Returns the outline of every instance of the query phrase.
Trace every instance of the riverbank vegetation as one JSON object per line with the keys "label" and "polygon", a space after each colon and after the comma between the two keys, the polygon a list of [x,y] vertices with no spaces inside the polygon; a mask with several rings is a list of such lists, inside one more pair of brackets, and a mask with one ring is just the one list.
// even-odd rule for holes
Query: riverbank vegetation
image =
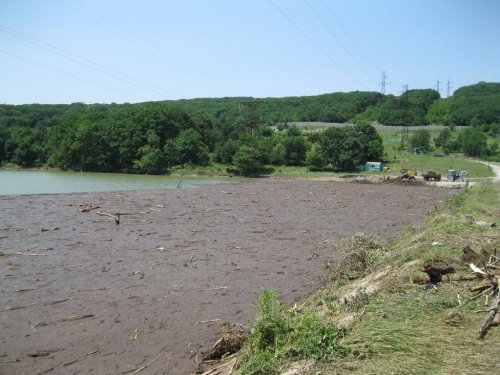
{"label": "riverbank vegetation", "polygon": [[[406,228],[397,239],[390,241],[360,234],[348,239],[330,239],[324,244],[341,255],[340,260],[330,265],[329,280],[325,287],[306,299],[302,304],[287,305],[274,293],[266,292],[260,296],[255,326],[249,331],[249,338],[233,364],[237,374],[281,374],[292,368],[301,374],[472,374],[495,374],[498,368],[498,345],[500,341],[500,330],[493,326],[482,339],[478,339],[478,331],[490,302],[481,286],[483,278],[472,273],[469,263],[487,262],[500,244],[497,226],[493,225],[499,216],[497,201],[498,189],[488,183],[462,192],[428,215],[421,224]],[[422,272],[426,265],[453,266],[454,272],[431,284],[426,273]]]}
{"label": "riverbank vegetation", "polygon": [[[87,104],[77,103],[66,105],[0,105],[0,164],[11,163],[24,167],[38,167],[45,166],[67,170],[104,171],[158,174],[167,173],[180,166],[205,167],[215,163],[224,165],[225,172],[252,175],[264,173],[281,166],[307,167],[319,171],[352,171],[367,161],[392,161],[378,133],[373,130],[372,125],[381,123],[395,127],[436,123],[449,126],[433,137],[425,129],[401,138],[398,151],[406,151],[418,148],[426,152],[437,150],[445,154],[460,152],[468,156],[497,160],[500,117],[500,83],[482,83],[458,89],[451,98],[441,99],[435,90],[409,90],[398,97],[371,92],[336,93],[304,97],[254,99],[248,98],[197,99],[133,104]],[[356,124],[345,127],[330,127],[324,131],[299,128],[289,124],[295,121],[315,121]],[[460,132],[454,131],[456,125],[469,126]]]}

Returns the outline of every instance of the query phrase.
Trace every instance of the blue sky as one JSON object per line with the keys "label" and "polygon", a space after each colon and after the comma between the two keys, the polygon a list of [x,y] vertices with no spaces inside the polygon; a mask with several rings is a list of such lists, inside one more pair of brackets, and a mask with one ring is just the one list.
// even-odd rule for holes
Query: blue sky
{"label": "blue sky", "polygon": [[447,95],[447,79],[451,81],[452,90],[481,81],[500,82],[500,0],[173,0],[0,0],[0,103],[12,104],[35,103],[123,103],[185,98],[239,96],[272,97],[311,95],[342,91],[381,91],[382,70],[388,75],[386,92],[399,95],[405,83],[410,88],[434,88],[439,78],[442,97]]}

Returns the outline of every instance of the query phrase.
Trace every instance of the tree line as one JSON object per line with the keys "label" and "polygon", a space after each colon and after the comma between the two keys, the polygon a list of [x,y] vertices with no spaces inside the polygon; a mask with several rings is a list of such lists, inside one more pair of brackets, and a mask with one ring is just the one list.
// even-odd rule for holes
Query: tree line
{"label": "tree line", "polygon": [[[62,169],[111,172],[166,173],[173,167],[181,165],[206,165],[214,161],[225,165],[236,172],[246,175],[256,175],[265,165],[277,166],[281,165],[302,166],[310,163],[314,168],[338,170],[350,170],[367,160],[380,158],[383,153],[382,142],[372,125],[359,125],[342,129],[332,129],[323,133],[305,133],[293,126],[281,131],[275,131],[266,124],[251,125],[242,115],[230,121],[213,121],[207,117],[190,115],[179,106],[165,102],[128,105],[90,105],[76,104],[68,106],[3,106],[2,124],[0,128],[1,160],[26,167],[45,165]],[[329,144],[334,141],[344,148],[333,149]]]}
{"label": "tree line", "polygon": [[[256,174],[264,165],[308,165],[311,169],[352,170],[366,161],[381,160],[383,153],[382,141],[370,124],[379,123],[394,125],[421,125],[435,122],[450,125],[470,125],[474,132],[497,134],[500,121],[500,83],[480,83],[457,90],[452,98],[441,99],[435,90],[410,90],[398,97],[370,92],[337,93],[304,97],[252,99],[242,98],[197,99],[133,104],[90,104],[76,103],[68,105],[0,105],[0,163],[11,163],[26,167],[37,167],[45,165],[56,168],[92,171],[117,171],[147,173],[164,173],[178,165],[207,165],[213,161],[224,164],[244,174]],[[299,128],[286,126],[291,121],[351,122],[357,125],[341,128],[332,128],[320,133],[302,132]],[[458,141],[444,134],[442,148],[453,152],[467,147],[467,136]],[[258,104],[249,107],[248,102]]]}

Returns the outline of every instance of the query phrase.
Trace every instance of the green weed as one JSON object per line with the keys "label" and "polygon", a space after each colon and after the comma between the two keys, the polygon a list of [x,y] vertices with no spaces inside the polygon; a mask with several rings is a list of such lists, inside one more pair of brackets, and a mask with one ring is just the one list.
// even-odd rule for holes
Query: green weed
{"label": "green weed", "polygon": [[278,374],[284,361],[295,359],[312,359],[334,361],[338,356],[349,354],[349,349],[339,344],[337,338],[339,333],[335,327],[325,324],[319,316],[310,312],[298,313],[281,302],[280,294],[270,291],[264,291],[258,298],[258,311],[256,317],[256,322],[252,329],[244,349],[246,360],[240,366],[238,373],[242,375],[265,374]]}

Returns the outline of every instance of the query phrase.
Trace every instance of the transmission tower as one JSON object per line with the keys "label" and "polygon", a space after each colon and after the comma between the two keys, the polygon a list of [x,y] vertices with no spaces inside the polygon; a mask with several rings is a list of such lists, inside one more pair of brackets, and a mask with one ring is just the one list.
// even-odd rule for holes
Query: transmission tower
{"label": "transmission tower", "polygon": [[385,96],[386,90],[386,85],[387,85],[391,84],[387,81],[388,76],[387,76],[385,71],[383,71],[382,74],[382,80],[380,84],[381,86],[382,91],[381,91]]}
{"label": "transmission tower", "polygon": [[410,116],[409,111],[410,104],[408,95],[404,95],[408,90],[409,84],[402,85],[403,89],[403,94],[402,94],[400,99],[401,103],[401,107],[403,108],[404,112],[404,123],[402,126],[402,131],[401,144],[402,148],[406,148],[409,143],[409,121],[410,123],[409,114]]}
{"label": "transmission tower", "polygon": [[440,83],[443,83],[438,79],[437,78],[437,83],[435,87],[438,92],[439,94],[441,90],[440,87]]}
{"label": "transmission tower", "polygon": [[447,84],[447,99],[450,95],[450,91],[452,87],[453,88],[451,85],[451,82],[448,77]]}
{"label": "transmission tower", "polygon": [[240,102],[240,109],[245,107],[249,108],[248,109],[246,117],[246,124],[247,128],[253,136],[254,133],[255,135],[255,131],[260,122],[260,118],[259,116],[258,109],[261,103],[262,102],[254,101],[247,101],[243,102]]}

